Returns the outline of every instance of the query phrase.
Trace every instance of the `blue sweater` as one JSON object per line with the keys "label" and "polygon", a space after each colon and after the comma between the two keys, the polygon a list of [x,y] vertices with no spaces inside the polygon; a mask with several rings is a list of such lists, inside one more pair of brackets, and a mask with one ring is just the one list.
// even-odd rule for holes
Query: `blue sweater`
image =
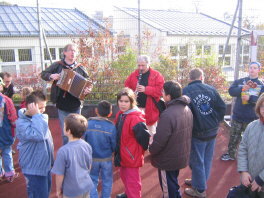
{"label": "blue sweater", "polygon": [[18,114],[19,118],[16,122],[17,129],[16,131],[16,135],[19,141],[18,145],[19,155],[19,163],[23,173],[26,174],[32,175],[47,176],[48,172],[49,172],[54,161],[53,152],[54,154],[53,140],[49,129],[48,122],[48,116],[44,114],[37,114],[31,117],[25,115],[25,109],[21,109]]}
{"label": "blue sweater", "polygon": [[88,127],[86,132],[84,136],[85,141],[89,143],[91,146],[93,151],[92,154],[93,159],[97,159],[95,158],[102,159],[111,160],[112,154],[114,152],[116,145],[116,128],[114,124],[112,122],[105,118],[97,117],[93,117],[88,120]]}
{"label": "blue sweater", "polygon": [[225,114],[226,106],[224,102],[214,87],[203,83],[199,79],[188,84],[183,90],[183,94],[189,96],[191,100],[190,107],[192,111],[194,117],[193,122],[193,137],[200,139],[205,139],[216,136],[217,131],[219,124],[223,119]]}
{"label": "blue sweater", "polygon": [[[230,86],[229,90],[229,94],[234,97],[236,97],[236,101],[234,106],[233,111],[232,119],[237,121],[242,122],[248,123],[258,118],[255,112],[255,105],[258,98],[264,90],[263,82],[261,82],[258,78],[252,79],[248,78],[250,77],[246,77],[234,81],[232,85]],[[242,104],[241,94],[243,85],[250,80],[258,84],[257,88],[249,90],[250,98],[248,102],[248,104]]]}

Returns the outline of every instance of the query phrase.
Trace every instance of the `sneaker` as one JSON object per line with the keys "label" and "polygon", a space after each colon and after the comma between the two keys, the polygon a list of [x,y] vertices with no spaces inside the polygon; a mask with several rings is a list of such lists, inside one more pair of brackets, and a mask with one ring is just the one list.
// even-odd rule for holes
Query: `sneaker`
{"label": "sneaker", "polygon": [[225,155],[224,153],[221,157],[221,160],[226,161],[230,161],[228,160],[232,161],[236,159],[232,157],[227,153]]}
{"label": "sneaker", "polygon": [[116,195],[116,198],[127,198],[127,195],[125,193],[121,193],[121,194]]}
{"label": "sneaker", "polygon": [[206,196],[206,192],[205,191],[201,192],[201,193],[196,190],[198,189],[187,188],[184,190],[185,194],[186,194],[193,197],[201,198],[205,198]]}
{"label": "sneaker", "polygon": [[12,183],[14,180],[15,179],[19,177],[19,173],[14,173],[14,175],[5,177],[5,179],[7,182]]}
{"label": "sneaker", "polygon": [[187,186],[191,186],[192,184],[192,179],[185,179],[184,182]]}

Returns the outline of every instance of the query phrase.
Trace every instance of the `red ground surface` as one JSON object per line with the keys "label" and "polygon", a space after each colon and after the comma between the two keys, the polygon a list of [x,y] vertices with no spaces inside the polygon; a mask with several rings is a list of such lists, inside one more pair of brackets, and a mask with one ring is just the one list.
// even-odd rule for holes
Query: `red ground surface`
{"label": "red ground surface", "polygon": [[[225,198],[230,187],[239,184],[239,175],[236,171],[236,162],[224,162],[220,160],[220,156],[226,149],[228,138],[227,130],[223,127],[221,127],[218,134],[214,157],[213,165],[210,178],[208,182],[207,198]],[[148,156],[148,153],[146,153],[145,160],[145,164],[143,168],[141,168],[142,186],[142,198],[161,198],[162,196],[160,187],[158,181],[157,170],[151,166]],[[14,164],[16,171],[20,173],[20,176],[12,183],[8,183],[4,182],[0,183],[0,198],[27,198],[25,180],[22,174],[18,164],[18,152],[14,156]],[[52,132],[55,148],[55,152],[61,145],[61,141],[59,127],[59,122],[55,119],[51,119],[49,124]],[[114,198],[116,194],[123,192],[124,188],[120,178],[119,173],[116,168],[114,171],[114,181],[112,194],[112,198]],[[184,179],[190,177],[191,173],[190,169],[188,167],[180,171],[179,181],[181,188],[181,192],[186,187],[183,183]],[[55,198],[55,183],[53,182],[50,198]],[[184,194],[183,195],[184,198],[189,197]]]}

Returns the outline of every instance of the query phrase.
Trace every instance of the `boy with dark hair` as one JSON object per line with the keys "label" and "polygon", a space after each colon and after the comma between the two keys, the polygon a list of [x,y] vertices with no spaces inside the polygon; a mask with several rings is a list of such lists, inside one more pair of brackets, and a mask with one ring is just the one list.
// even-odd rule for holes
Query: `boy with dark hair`
{"label": "boy with dark hair", "polygon": [[102,100],[98,105],[95,111],[96,111],[97,117],[89,118],[88,123],[88,127],[86,132],[84,136],[85,141],[87,141],[91,146],[93,150],[93,159],[92,168],[90,174],[94,184],[94,187],[91,192],[90,196],[93,198],[98,197],[97,188],[98,183],[99,175],[101,175],[102,183],[102,193],[101,197],[111,197],[112,185],[113,181],[112,164],[112,153],[114,152],[116,145],[116,129],[114,124],[110,120],[106,119],[111,116],[112,112],[112,105],[108,101]]}
{"label": "boy with dark hair", "polygon": [[58,197],[70,197],[72,198],[77,197],[88,198],[90,191],[93,187],[93,183],[90,177],[89,173],[91,168],[92,160],[92,150],[89,144],[84,141],[81,138],[86,130],[87,128],[87,122],[86,118],[81,115],[77,114],[69,114],[64,121],[64,134],[68,137],[69,141],[68,143],[60,148],[57,153],[57,157],[51,172],[56,175],[56,193]]}
{"label": "boy with dark hair", "polygon": [[16,123],[17,127],[17,137],[19,141],[18,145],[19,155],[19,163],[23,173],[27,181],[27,187],[28,197],[48,198],[51,188],[51,178],[50,171],[54,160],[53,155],[54,152],[53,141],[49,128],[48,123],[48,115],[44,113],[46,105],[46,97],[42,91],[36,90],[31,93],[26,99],[26,109],[24,108],[19,110],[19,117]]}
{"label": "boy with dark hair", "polygon": [[149,147],[149,151],[151,155],[151,163],[154,167],[158,168],[158,172],[161,188],[163,192],[163,197],[177,198],[181,197],[180,191],[180,187],[178,181],[178,177],[180,169],[185,168],[189,163],[189,159],[191,147],[191,138],[193,122],[193,116],[191,111],[188,105],[190,101],[189,97],[185,96],[182,96],[182,89],[180,83],[169,81],[164,84],[163,89],[163,97],[166,103],[167,107],[162,113],[156,129],[156,134],[154,135],[153,142]]}

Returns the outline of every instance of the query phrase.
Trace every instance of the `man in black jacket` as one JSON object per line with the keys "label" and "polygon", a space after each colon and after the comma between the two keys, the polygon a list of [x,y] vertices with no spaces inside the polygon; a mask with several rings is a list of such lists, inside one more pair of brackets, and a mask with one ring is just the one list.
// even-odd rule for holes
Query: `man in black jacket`
{"label": "man in black jacket", "polygon": [[6,72],[2,72],[1,74],[0,72],[0,76],[3,80],[5,85],[4,84],[2,93],[12,99],[12,97],[14,94],[14,86],[12,82],[12,77],[10,73]]}
{"label": "man in black jacket", "polygon": [[[86,78],[88,78],[88,76],[83,66],[79,66],[76,61],[76,50],[74,45],[73,44],[69,44],[65,46],[63,50],[64,58],[60,61],[54,63],[49,67],[46,70],[42,71],[41,76],[43,80],[48,81],[58,81],[60,78],[60,74],[63,68],[64,69],[69,69],[73,70],[79,74]],[[68,114],[73,113],[81,113],[81,103],[80,99],[77,98],[72,95],[68,92],[63,90],[56,86],[53,86],[56,84],[54,83],[51,89],[51,98],[54,103],[56,103],[56,106],[58,110],[58,114],[60,122],[61,130],[62,130],[63,144],[65,144],[68,142],[68,138],[64,134],[63,129],[64,123],[64,119]],[[84,93],[87,94],[91,91],[92,87],[90,87],[86,89]]]}
{"label": "man in black jacket", "polygon": [[206,197],[207,180],[208,180],[212,163],[215,141],[217,134],[219,124],[223,119],[225,114],[226,106],[224,102],[215,88],[211,86],[203,83],[204,76],[203,71],[197,68],[192,70],[189,75],[191,82],[183,89],[183,93],[191,98],[190,108],[191,108],[194,118],[192,134],[192,141],[190,161],[190,166],[192,170],[192,179],[186,179],[185,183],[192,186],[192,188],[186,188],[185,193],[191,196],[196,197]]}

